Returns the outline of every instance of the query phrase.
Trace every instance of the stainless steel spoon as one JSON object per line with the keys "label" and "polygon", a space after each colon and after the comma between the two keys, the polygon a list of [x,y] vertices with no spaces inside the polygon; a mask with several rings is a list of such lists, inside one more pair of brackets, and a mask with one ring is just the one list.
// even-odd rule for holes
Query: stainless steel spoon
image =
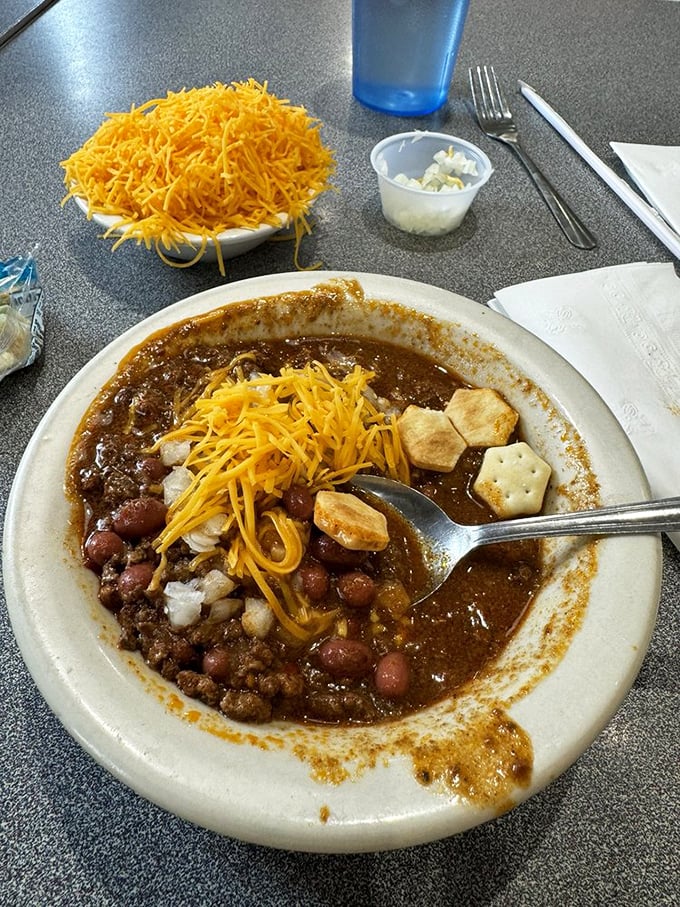
{"label": "stainless steel spoon", "polygon": [[531,538],[584,535],[628,535],[680,530],[680,497],[581,511],[561,513],[495,522],[483,525],[461,525],[450,519],[439,506],[422,493],[404,484],[390,479],[367,475],[356,475],[351,483],[358,488],[375,496],[400,512],[407,521],[413,525],[423,542],[423,559],[429,574],[428,588],[412,604],[416,604],[437,590],[448,577],[458,562],[474,549],[487,544]]}

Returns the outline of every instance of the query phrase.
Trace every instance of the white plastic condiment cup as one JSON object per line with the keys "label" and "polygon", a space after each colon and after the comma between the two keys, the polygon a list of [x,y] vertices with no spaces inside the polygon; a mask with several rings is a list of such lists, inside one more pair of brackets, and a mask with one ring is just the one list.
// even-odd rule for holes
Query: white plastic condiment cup
{"label": "white plastic condiment cup", "polygon": [[[450,135],[424,131],[413,131],[393,135],[381,140],[372,150],[370,160],[377,175],[383,214],[392,225],[405,232],[434,236],[447,234],[460,226],[480,188],[487,182],[493,171],[490,160],[483,151],[471,143]],[[399,173],[418,180],[433,162],[435,153],[452,147],[476,163],[476,174],[459,175],[465,187],[457,191],[435,192],[403,185],[394,179]]]}

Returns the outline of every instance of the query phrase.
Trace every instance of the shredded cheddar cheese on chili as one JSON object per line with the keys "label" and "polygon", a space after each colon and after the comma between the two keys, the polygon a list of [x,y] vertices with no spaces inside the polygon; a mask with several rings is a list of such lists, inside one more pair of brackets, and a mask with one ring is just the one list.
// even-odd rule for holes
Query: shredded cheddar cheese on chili
{"label": "shredded cheddar cheese on chili", "polygon": [[303,638],[319,630],[319,621],[327,621],[329,616],[313,610],[295,591],[288,578],[299,565],[307,543],[305,524],[290,517],[280,502],[286,490],[294,485],[306,485],[312,493],[348,482],[357,472],[374,467],[383,474],[409,482],[409,466],[401,445],[395,422],[375,405],[368,386],[375,374],[357,365],[343,379],[334,378],[323,364],[314,361],[302,368],[284,367],[278,375],[254,375],[247,379],[235,379],[226,368],[216,372],[200,397],[179,418],[179,424],[157,441],[154,450],[169,441],[188,441],[191,446],[182,466],[191,473],[191,483],[169,508],[165,527],[154,543],[161,556],[160,573],[168,550],[172,544],[210,519],[220,515],[225,519],[214,553],[222,555],[229,576],[254,580],[281,625],[296,637]]}
{"label": "shredded cheddar cheese on chili", "polygon": [[[209,238],[214,242],[221,274],[225,273],[217,234],[232,228],[255,228],[266,223],[280,228],[282,215],[295,225],[296,255],[302,233],[310,231],[307,217],[312,201],[329,187],[329,179],[335,167],[333,154],[320,140],[320,122],[309,117],[305,109],[268,93],[267,85],[251,80],[167,93],[166,98],[150,100],[125,112],[107,114],[103,123],[82,147],[61,163],[68,191],[62,204],[75,195],[88,202],[88,217],[99,213],[119,218],[103,235],[110,236],[122,231],[112,248],[131,238],[155,249],[167,263],[188,267],[204,254]],[[200,237],[194,261],[178,263],[168,258],[187,233]]]}

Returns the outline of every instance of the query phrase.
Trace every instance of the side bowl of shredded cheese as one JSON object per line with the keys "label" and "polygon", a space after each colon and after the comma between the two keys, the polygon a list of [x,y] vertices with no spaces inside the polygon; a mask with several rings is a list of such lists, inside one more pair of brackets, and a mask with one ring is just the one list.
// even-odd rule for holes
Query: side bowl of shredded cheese
{"label": "side bowl of shredded cheese", "polygon": [[245,253],[289,225],[295,236],[295,265],[302,236],[310,231],[309,214],[316,197],[331,187],[330,179],[335,169],[334,153],[321,141],[321,124],[304,109],[270,93],[267,85],[251,80],[225,85],[221,83],[173,92],[118,113],[109,113],[94,134],[62,164],[66,192],[62,205],[72,198],[88,218],[103,228],[103,237],[113,239],[113,250],[128,239],[155,251],[168,264],[186,268],[200,260],[215,260],[224,275],[224,260]]}
{"label": "side bowl of shredded cheese", "polygon": [[493,171],[490,160],[485,153],[470,142],[446,134],[421,131],[414,131],[389,136],[377,144],[371,152],[371,163],[377,175],[383,214],[392,225],[405,232],[434,236],[448,234],[459,227],[481,187],[488,181]]}

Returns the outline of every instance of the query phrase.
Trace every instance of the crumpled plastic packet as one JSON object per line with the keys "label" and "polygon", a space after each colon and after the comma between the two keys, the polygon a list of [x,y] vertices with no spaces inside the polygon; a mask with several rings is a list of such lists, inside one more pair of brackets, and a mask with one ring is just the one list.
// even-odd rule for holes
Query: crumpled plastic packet
{"label": "crumpled plastic packet", "polygon": [[0,263],[0,380],[12,372],[32,364],[42,351],[44,333],[43,310],[43,291],[39,281],[35,258],[37,247],[27,256],[16,255]]}

